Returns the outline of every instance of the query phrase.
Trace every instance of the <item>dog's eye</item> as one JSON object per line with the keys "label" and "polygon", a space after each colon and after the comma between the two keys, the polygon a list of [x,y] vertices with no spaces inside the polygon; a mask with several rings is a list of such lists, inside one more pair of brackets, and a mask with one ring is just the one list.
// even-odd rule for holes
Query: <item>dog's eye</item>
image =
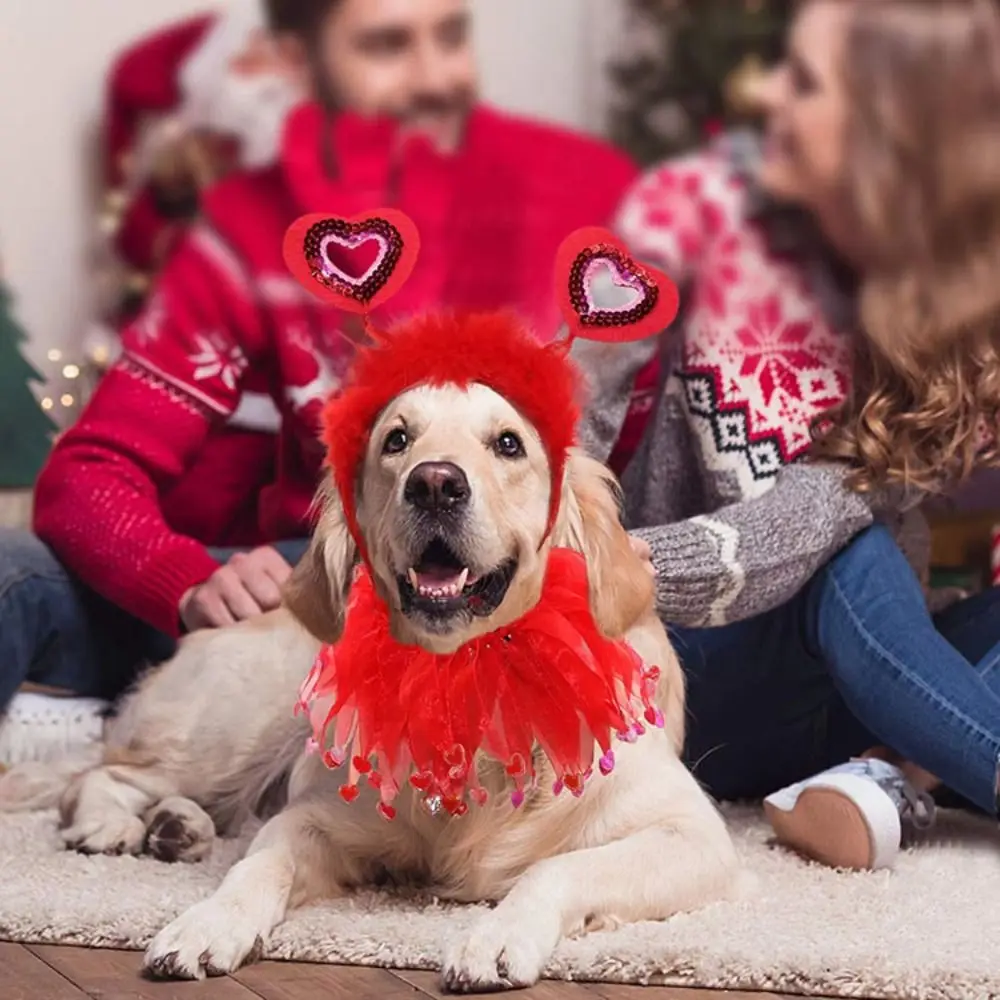
{"label": "dog's eye", "polygon": [[513,432],[507,431],[498,436],[493,447],[497,453],[501,458],[514,459],[525,457],[525,450],[524,445],[520,437]]}
{"label": "dog's eye", "polygon": [[382,450],[382,455],[397,455],[405,451],[409,444],[409,438],[407,432],[402,428],[396,428],[388,433],[384,440]]}

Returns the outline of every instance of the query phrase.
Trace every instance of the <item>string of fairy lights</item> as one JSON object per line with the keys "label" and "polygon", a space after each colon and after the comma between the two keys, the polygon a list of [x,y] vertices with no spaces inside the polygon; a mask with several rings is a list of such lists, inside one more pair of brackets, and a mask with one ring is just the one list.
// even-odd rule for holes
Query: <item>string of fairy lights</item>
{"label": "string of fairy lights", "polygon": [[42,396],[38,399],[41,409],[52,417],[63,428],[73,423],[84,407],[111,359],[111,350],[106,344],[98,344],[88,351],[86,359],[76,359],[68,356],[64,350],[57,348],[50,349],[47,353],[47,360],[55,367],[55,374],[47,376]]}

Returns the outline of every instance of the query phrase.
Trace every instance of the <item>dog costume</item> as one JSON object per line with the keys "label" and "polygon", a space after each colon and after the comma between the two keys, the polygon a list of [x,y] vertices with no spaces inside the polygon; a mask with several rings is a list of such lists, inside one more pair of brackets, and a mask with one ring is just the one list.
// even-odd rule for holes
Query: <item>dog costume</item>
{"label": "dog costume", "polygon": [[[349,595],[343,636],[322,650],[302,690],[300,707],[309,713],[314,733],[309,745],[331,768],[348,767],[340,795],[353,802],[363,779],[379,791],[378,811],[388,820],[395,816],[394,800],[407,781],[431,810],[460,815],[488,799],[474,763],[480,753],[501,762],[510,781],[512,806],[519,807],[536,778],[535,747],[547,755],[556,776],[555,791],[580,795],[595,766],[604,775],[614,770],[614,739],[632,741],[664,720],[653,700],[659,668],[644,663],[627,642],[602,635],[590,611],[586,563],[579,553],[558,547],[549,553],[540,601],[516,622],[443,655],[400,643],[391,635],[389,609],[375,582],[355,510],[358,477],[374,423],[395,397],[416,386],[487,386],[511,403],[538,432],[549,459],[552,484],[546,538],[558,518],[565,469],[580,413],[581,375],[567,353],[574,336],[607,341],[638,339],[669,326],[677,311],[677,290],[663,274],[637,264],[608,231],[588,228],[566,239],[556,261],[557,293],[570,336],[542,345],[513,315],[422,317],[383,333],[367,326],[371,342],[359,348],[346,387],[326,407],[323,426],[328,464],[361,558]],[[420,241],[412,222],[396,211],[384,210],[354,220],[309,215],[290,228],[285,245],[286,262],[304,286],[346,309],[363,315],[398,289],[412,271]],[[466,600],[477,599],[472,584]]]}

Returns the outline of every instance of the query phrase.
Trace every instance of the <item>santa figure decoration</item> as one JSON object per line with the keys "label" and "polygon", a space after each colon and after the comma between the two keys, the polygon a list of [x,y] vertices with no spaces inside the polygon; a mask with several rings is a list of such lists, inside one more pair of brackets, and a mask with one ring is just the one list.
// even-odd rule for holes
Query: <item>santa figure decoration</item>
{"label": "santa figure decoration", "polygon": [[305,95],[288,75],[267,32],[260,0],[233,0],[220,15],[196,18],[164,30],[132,47],[118,59],[109,77],[107,104],[107,192],[101,227],[115,254],[127,268],[108,310],[114,318],[134,313],[143,301],[151,281],[198,210],[200,191],[232,169],[265,167],[277,158],[285,117]]}

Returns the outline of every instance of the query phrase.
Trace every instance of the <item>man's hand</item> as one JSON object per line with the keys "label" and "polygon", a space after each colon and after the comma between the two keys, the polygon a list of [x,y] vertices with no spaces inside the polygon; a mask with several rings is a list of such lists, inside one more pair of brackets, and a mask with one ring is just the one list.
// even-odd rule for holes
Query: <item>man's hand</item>
{"label": "man's hand", "polygon": [[292,568],[274,548],[267,546],[249,552],[235,554],[226,565],[220,567],[206,582],[187,591],[180,603],[180,618],[189,631],[227,626],[277,608],[281,601],[281,588],[292,572]]}
{"label": "man's hand", "polygon": [[651,577],[655,579],[655,569],[652,562],[652,554],[650,546],[644,539],[630,535],[629,540],[635,553],[643,563],[646,570]]}

